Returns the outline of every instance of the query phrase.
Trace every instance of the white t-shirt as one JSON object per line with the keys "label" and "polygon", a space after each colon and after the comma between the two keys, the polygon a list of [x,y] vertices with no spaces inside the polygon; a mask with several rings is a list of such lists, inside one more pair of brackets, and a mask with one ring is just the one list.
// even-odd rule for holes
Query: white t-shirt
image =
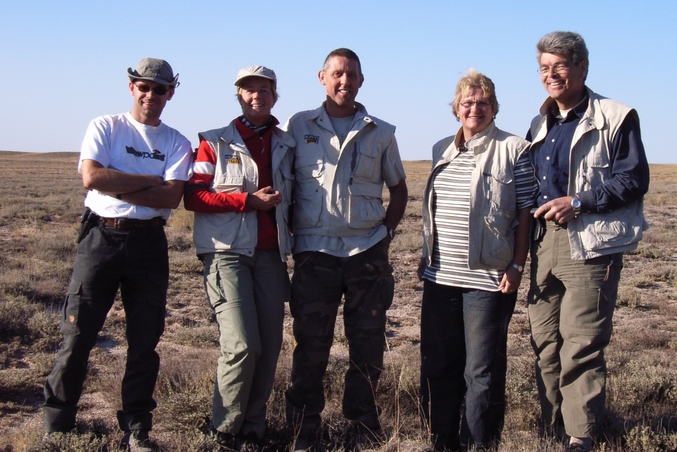
{"label": "white t-shirt", "polygon": [[[129,112],[117,115],[105,115],[91,121],[82,144],[78,170],[81,174],[82,160],[93,160],[105,167],[132,174],[149,174],[162,177],[164,181],[175,180],[187,181],[190,176],[192,150],[190,142],[176,130],[162,123],[156,127],[145,125],[133,119]],[[162,209],[135,205],[101,193],[96,190],[89,190],[84,204],[101,217],[116,218],[150,219],[159,216],[167,220],[172,209]]]}

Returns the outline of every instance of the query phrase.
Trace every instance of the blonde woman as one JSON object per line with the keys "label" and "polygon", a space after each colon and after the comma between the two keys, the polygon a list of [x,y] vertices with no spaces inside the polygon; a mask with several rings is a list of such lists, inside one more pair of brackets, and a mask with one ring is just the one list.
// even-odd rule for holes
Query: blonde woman
{"label": "blonde woman", "polygon": [[[528,142],[498,129],[493,121],[499,109],[493,82],[483,74],[470,70],[458,83],[452,107],[454,115],[462,123],[458,133],[442,140],[433,147],[433,169],[428,180],[423,204],[424,246],[418,277],[424,281],[421,327],[421,394],[436,450],[458,450],[462,444],[480,449],[490,447],[499,440],[504,416],[507,330],[515,304],[529,245],[529,211],[533,204],[536,185],[527,152]],[[463,436],[459,434],[464,396],[465,400]]]}

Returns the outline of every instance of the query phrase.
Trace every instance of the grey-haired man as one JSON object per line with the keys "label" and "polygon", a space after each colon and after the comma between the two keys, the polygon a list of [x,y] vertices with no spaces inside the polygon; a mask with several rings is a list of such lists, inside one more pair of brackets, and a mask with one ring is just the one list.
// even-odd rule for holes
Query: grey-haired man
{"label": "grey-haired man", "polygon": [[126,315],[127,359],[122,386],[122,408],[117,414],[119,426],[125,433],[123,444],[133,451],[151,450],[147,432],[152,428],[152,411],[157,405],[152,396],[159,368],[159,358],[155,348],[163,332],[169,271],[167,243],[163,227],[172,210],[179,205],[190,170],[192,146],[183,135],[161,122],[160,115],[179,83],[170,65],[162,59],[143,58],[134,70],[128,68],[129,88],[134,103],[130,112],[98,117],[90,123],[82,144],[78,170],[82,174],[83,184],[88,190],[71,281],[66,295],[61,323],[64,341],[57,355],[55,365],[45,384],[44,425],[46,433],[71,431],[75,426],[77,407],[86,375],[88,358],[119,288]]}
{"label": "grey-haired man", "polygon": [[570,438],[567,451],[586,452],[590,450],[596,426],[605,405],[605,369],[604,350],[611,337],[613,315],[624,252],[636,248],[646,224],[643,214],[643,196],[649,187],[649,169],[641,138],[637,111],[594,92],[584,85],[588,72],[588,51],[582,36],[569,32],[553,32],[543,37],[536,46],[542,84],[549,95],[532,123],[527,139],[533,142],[531,150],[540,187],[535,217],[543,220],[544,234],[533,243],[531,283],[528,300],[533,346],[537,356],[536,371],[544,425],[559,436]]}

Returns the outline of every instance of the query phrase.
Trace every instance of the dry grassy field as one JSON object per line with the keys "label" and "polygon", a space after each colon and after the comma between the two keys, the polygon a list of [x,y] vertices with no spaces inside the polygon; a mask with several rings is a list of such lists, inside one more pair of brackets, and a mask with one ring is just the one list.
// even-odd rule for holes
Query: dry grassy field
{"label": "dry grassy field", "polygon": [[[115,451],[121,436],[115,420],[125,353],[124,312],[119,301],[113,306],[90,360],[90,368],[78,416],[77,433],[61,435],[42,447],[42,385],[53,364],[55,354],[60,344],[59,311],[70,276],[78,221],[85,193],[76,170],[77,153],[36,154],[0,152],[0,379],[0,451]],[[627,254],[614,321],[614,335],[606,353],[608,364],[608,412],[603,420],[598,451],[677,451],[677,165],[652,165],[651,190],[646,198],[646,214],[651,227],[637,251]],[[165,451],[215,451],[219,448],[205,435],[210,409],[215,364],[218,353],[217,329],[202,286],[201,267],[192,247],[192,215],[181,209],[173,213],[168,226],[171,271],[166,332],[159,346],[162,363],[155,394],[158,404],[152,436]],[[386,366],[377,393],[388,442],[380,451],[430,451],[418,401],[419,319],[422,284],[414,277],[421,246],[421,198],[430,162],[406,162],[410,196],[406,216],[391,248],[396,280],[396,296],[388,316]],[[525,277],[510,329],[507,415],[501,451],[562,451],[561,445],[539,438],[537,421],[539,413],[525,304],[527,282]],[[341,414],[342,375],[347,363],[346,340],[339,320],[325,386],[327,401],[321,440],[328,451],[344,450],[347,424]],[[290,319],[287,315],[284,342],[269,410],[268,429],[261,450],[286,451],[294,435],[284,423],[284,392],[289,380],[293,339]]]}

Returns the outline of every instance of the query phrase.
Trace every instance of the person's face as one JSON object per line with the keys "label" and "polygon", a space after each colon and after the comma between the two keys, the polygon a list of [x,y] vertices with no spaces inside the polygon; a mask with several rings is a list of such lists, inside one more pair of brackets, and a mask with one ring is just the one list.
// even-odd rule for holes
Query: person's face
{"label": "person's face", "polygon": [[465,140],[469,139],[473,136],[480,132],[490,124],[494,117],[495,113],[492,105],[490,99],[485,97],[482,89],[474,86],[468,94],[462,98],[458,106],[457,114],[460,122],[461,122]]}
{"label": "person's face", "polygon": [[[137,80],[129,83],[129,88],[134,100],[131,115],[138,121],[144,124],[154,126],[159,124],[161,114],[165,106],[167,101],[171,99],[174,93],[174,88],[168,85],[159,84],[153,81],[141,80]],[[157,94],[159,92],[164,94]]]}
{"label": "person's face", "polygon": [[272,108],[275,103],[272,84],[271,80],[260,77],[248,77],[241,82],[239,88],[240,102],[245,118],[251,123],[256,126],[264,125],[270,118]]}
{"label": "person's face", "polygon": [[544,53],[540,55],[539,66],[540,76],[544,87],[548,93],[557,103],[560,109],[566,110],[572,108],[578,104],[584,95],[585,85],[585,80],[588,64],[587,59],[575,65],[571,57],[548,53]]}
{"label": "person's face", "polygon": [[326,87],[327,101],[327,106],[329,114],[333,116],[338,116],[342,115],[347,116],[353,114],[355,104],[355,100],[359,89],[362,85],[364,78],[360,71],[358,62],[341,56],[334,56],[328,62],[326,70],[321,70],[318,75],[320,82]]}

